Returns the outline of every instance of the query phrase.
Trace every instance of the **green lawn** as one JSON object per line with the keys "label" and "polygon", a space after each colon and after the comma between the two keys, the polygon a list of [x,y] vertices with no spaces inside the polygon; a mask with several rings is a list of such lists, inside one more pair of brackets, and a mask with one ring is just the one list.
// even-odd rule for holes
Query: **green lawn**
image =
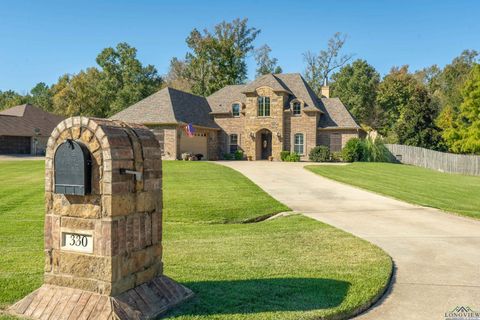
{"label": "green lawn", "polygon": [[[166,316],[171,319],[309,319],[350,314],[354,310],[370,302],[387,284],[392,266],[390,258],[380,249],[347,233],[299,215],[254,223],[240,222],[286,210],[285,206],[274,200],[246,178],[231,169],[210,163],[188,162],[165,162],[164,169],[165,220],[164,247],[165,273],[193,290],[197,296]],[[3,179],[0,189],[0,304],[5,307],[40,285],[42,276],[43,162],[0,162],[0,175]]]}
{"label": "green lawn", "polygon": [[479,219],[480,215],[480,177],[443,173],[432,170],[406,165],[383,163],[355,163],[344,166],[310,166],[306,168],[325,177],[359,187],[415,204],[431,207]]}

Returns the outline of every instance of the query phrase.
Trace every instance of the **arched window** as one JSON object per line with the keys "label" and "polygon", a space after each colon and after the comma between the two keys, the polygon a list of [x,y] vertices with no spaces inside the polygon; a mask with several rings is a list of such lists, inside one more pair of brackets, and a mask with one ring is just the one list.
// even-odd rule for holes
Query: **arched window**
{"label": "arched window", "polygon": [[259,96],[257,100],[258,108],[258,116],[270,116],[270,99],[269,97]]}
{"label": "arched window", "polygon": [[293,110],[293,115],[297,116],[301,115],[301,103],[297,101],[296,100],[293,104],[292,108]]}
{"label": "arched window", "polygon": [[300,155],[303,155],[304,153],[304,136],[302,133],[298,133],[294,135],[294,152]]}
{"label": "arched window", "polygon": [[240,115],[240,105],[239,103],[236,103],[232,104],[232,113],[233,117],[239,117]]}

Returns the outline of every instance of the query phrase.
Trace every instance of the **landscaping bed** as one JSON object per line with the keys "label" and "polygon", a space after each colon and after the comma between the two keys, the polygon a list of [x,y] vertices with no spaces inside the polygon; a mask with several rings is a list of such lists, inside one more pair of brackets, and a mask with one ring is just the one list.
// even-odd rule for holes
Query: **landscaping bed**
{"label": "landscaping bed", "polygon": [[[238,172],[222,166],[203,162],[165,161],[164,166],[164,198],[165,202],[164,249],[165,274],[184,284],[195,292],[196,296],[167,315],[171,319],[296,319],[329,318],[347,316],[369,305],[387,286],[392,268],[390,257],[376,246],[339,230],[300,215],[293,215],[256,223],[242,223],[258,216],[267,216],[287,209]],[[43,161],[24,162],[0,162],[0,175],[11,182],[0,186],[0,304],[4,308],[42,284],[43,263]]]}

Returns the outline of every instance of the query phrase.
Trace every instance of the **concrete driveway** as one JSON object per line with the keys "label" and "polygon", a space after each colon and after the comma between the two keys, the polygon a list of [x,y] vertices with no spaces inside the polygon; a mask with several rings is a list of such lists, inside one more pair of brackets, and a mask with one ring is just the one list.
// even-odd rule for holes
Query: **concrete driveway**
{"label": "concrete driveway", "polygon": [[363,238],[381,247],[393,258],[396,268],[395,279],[390,292],[375,306],[357,319],[447,319],[444,314],[458,306],[468,306],[472,309],[480,312],[480,221],[459,217],[436,210],[412,205],[324,178],[304,169],[305,163],[259,162],[219,162],[241,172],[274,197],[294,210]]}

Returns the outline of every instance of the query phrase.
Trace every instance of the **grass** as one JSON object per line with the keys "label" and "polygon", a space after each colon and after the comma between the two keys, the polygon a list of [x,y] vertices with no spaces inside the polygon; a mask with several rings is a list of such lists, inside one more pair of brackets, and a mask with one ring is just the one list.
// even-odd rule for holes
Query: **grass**
{"label": "grass", "polygon": [[[210,163],[165,162],[164,169],[165,222],[164,231],[164,253],[165,273],[193,290],[197,296],[165,316],[170,319],[192,320],[203,319],[251,319],[255,320],[274,319],[308,319],[346,315],[371,302],[387,285],[392,266],[390,258],[379,248],[340,230],[299,215],[295,215],[256,223],[239,223],[260,216],[266,216],[287,209],[243,176],[231,169]],[[0,185],[0,303],[3,308],[38,287],[42,283],[43,162],[0,162],[0,173],[4,181],[12,182]]]}
{"label": "grass", "polygon": [[328,178],[386,195],[400,200],[419,205],[436,208],[461,215],[480,219],[480,177],[443,173],[432,170],[406,165],[383,163],[355,163],[345,166],[310,166],[306,167],[313,172]]}

